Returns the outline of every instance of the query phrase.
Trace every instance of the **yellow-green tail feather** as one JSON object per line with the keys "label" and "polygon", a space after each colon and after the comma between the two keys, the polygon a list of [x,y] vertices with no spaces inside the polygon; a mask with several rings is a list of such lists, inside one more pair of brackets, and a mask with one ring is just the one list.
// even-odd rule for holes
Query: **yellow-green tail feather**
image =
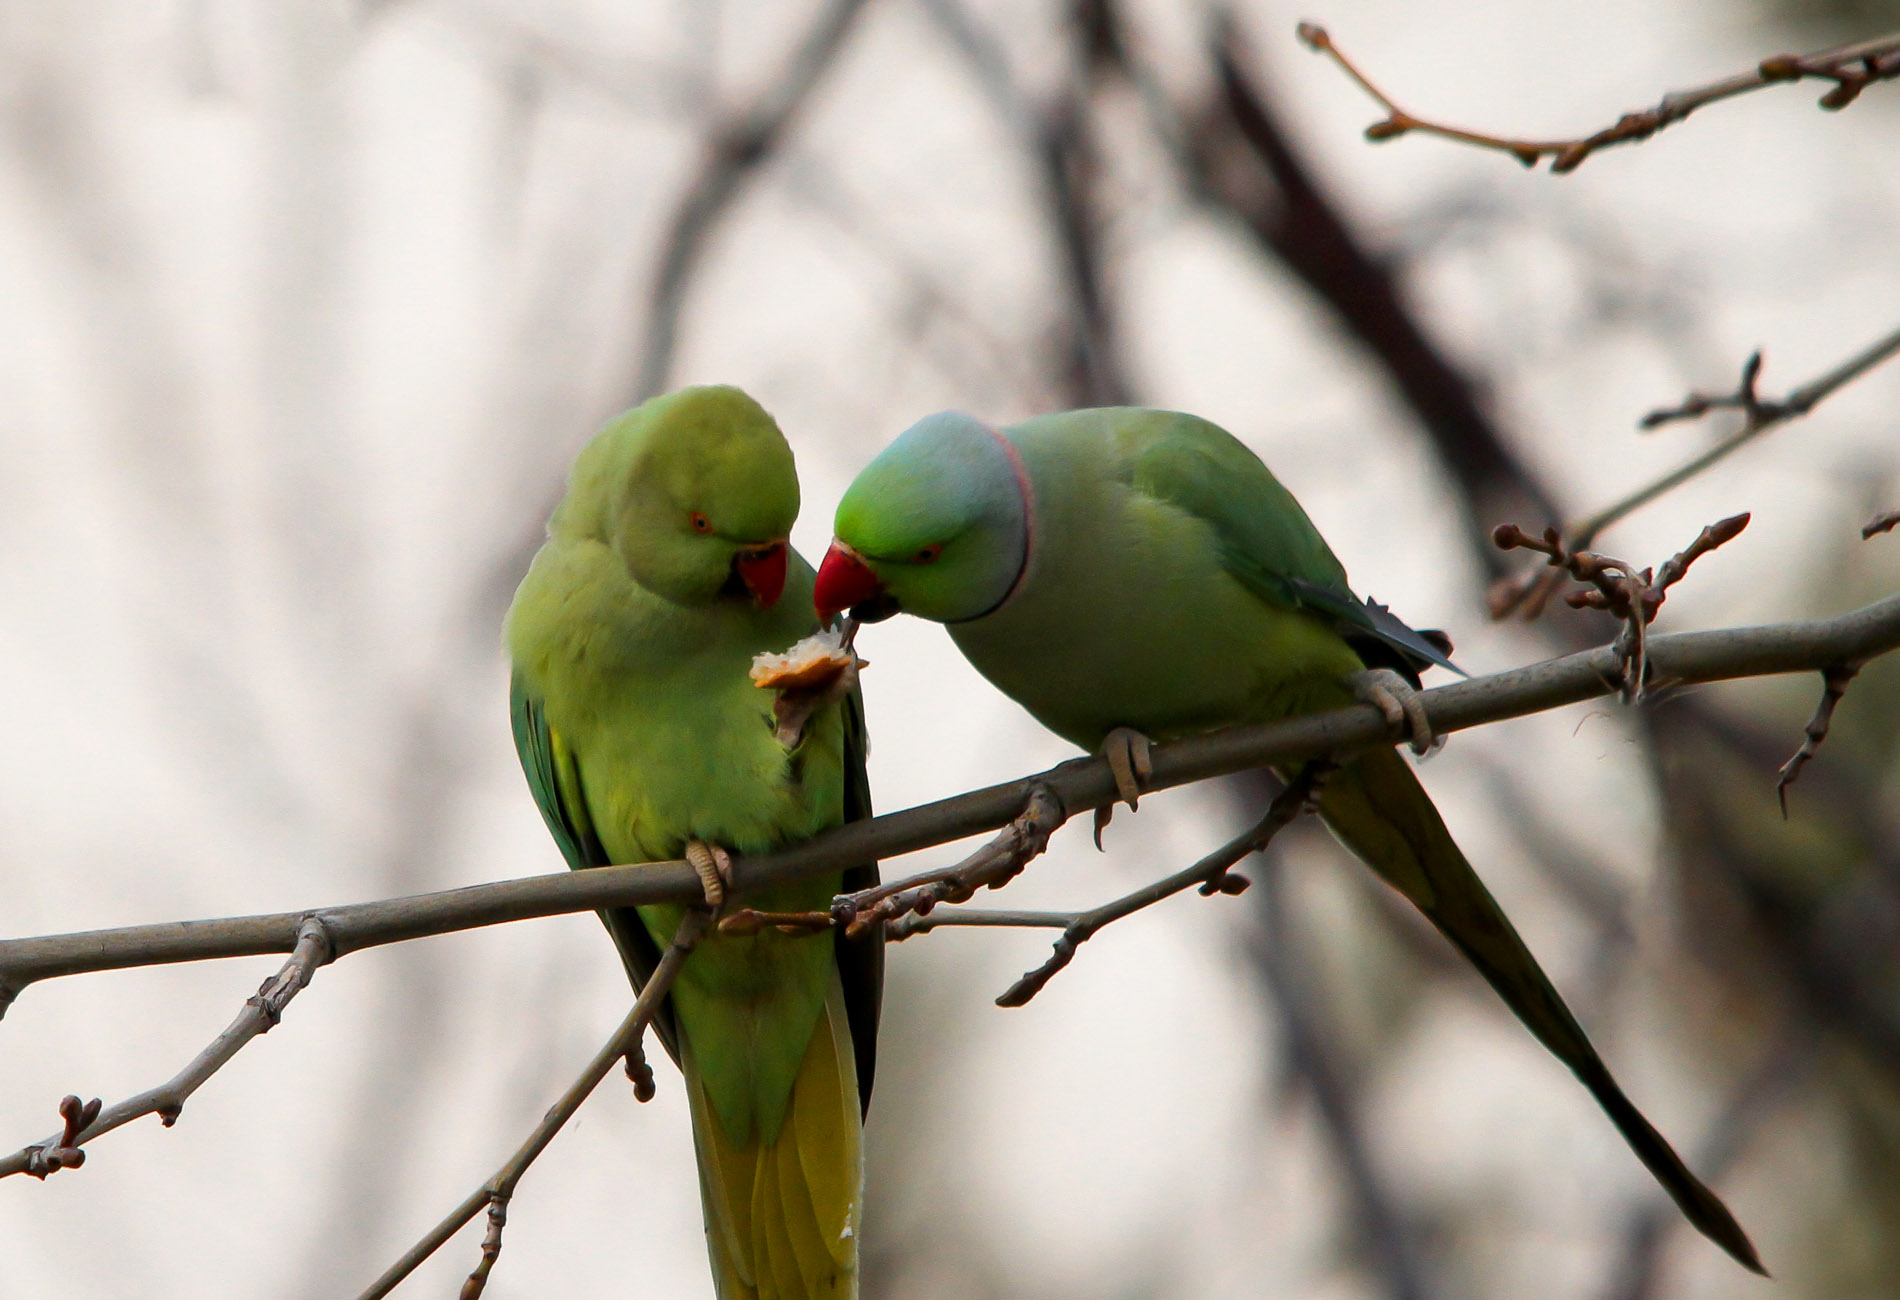
{"label": "yellow-green tail feather", "polygon": [[840,978],[833,972],[827,996],[796,1076],[782,1127],[768,1139],[756,1127],[745,1144],[732,1143],[719,1124],[688,1051],[684,1055],[711,1262],[719,1300],[855,1300],[862,1193],[861,1127],[855,1060]]}
{"label": "yellow-green tail feather", "polygon": [[1530,1031],[1575,1073],[1607,1113],[1630,1146],[1695,1227],[1754,1272],[1766,1273],[1753,1246],[1725,1204],[1688,1169],[1672,1147],[1625,1096],[1554,987],[1451,837],[1437,811],[1404,759],[1391,749],[1366,753],[1327,777],[1318,800],[1320,814],[1344,844],[1410,900],[1464,953]]}

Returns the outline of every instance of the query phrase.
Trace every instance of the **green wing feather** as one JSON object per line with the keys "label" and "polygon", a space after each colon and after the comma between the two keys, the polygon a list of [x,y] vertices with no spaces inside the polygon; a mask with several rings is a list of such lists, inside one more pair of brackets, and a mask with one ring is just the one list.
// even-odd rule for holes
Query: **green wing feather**
{"label": "green wing feather", "polygon": [[[578,760],[547,724],[544,708],[516,672],[511,683],[511,721],[516,750],[535,802],[570,868],[581,869],[611,864],[593,828],[582,791]],[[861,1109],[868,1111],[874,1073],[884,962],[882,926],[853,940],[839,932],[835,941],[845,1004],[852,1035]],[[873,815],[867,771],[868,740],[861,693],[855,691],[844,703],[844,821],[853,822]],[[610,932],[635,989],[642,987],[660,961],[660,950],[633,908],[605,909],[599,915]],[[879,883],[879,867],[874,861],[846,868],[842,888],[850,893]],[[678,1062],[676,1031],[669,1002],[656,1019],[656,1030],[670,1055]]]}
{"label": "green wing feather", "polygon": [[1215,532],[1222,566],[1263,600],[1283,608],[1302,610],[1324,617],[1369,663],[1390,665],[1413,675],[1429,663],[1463,673],[1433,641],[1403,623],[1383,605],[1358,599],[1350,589],[1345,570],[1300,505],[1251,450],[1217,426],[1196,417],[1170,412],[1147,412],[1131,426],[1139,441],[1125,460],[1130,485],[1203,521]]}
{"label": "green wing feather", "polygon": [[[578,759],[547,723],[543,704],[528,688],[518,671],[511,680],[510,706],[513,738],[530,790],[546,824],[571,869],[582,869],[612,864],[595,831],[583,795]],[[613,940],[635,989],[642,988],[660,962],[660,950],[633,908],[614,908],[598,912]],[[676,1064],[679,1060],[677,1031],[669,999],[656,1016],[653,1027]]]}

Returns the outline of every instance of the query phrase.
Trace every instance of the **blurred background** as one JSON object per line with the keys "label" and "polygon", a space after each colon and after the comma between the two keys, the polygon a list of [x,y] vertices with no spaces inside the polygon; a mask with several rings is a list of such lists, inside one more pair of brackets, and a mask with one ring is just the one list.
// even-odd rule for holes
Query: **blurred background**
{"label": "blurred background", "polygon": [[[951,405],[995,420],[1124,399],[1208,415],[1254,446],[1303,501],[1364,591],[1455,638],[1466,668],[1493,672],[1610,636],[1569,611],[1530,626],[1487,622],[1491,526],[1578,517],[1654,477],[1732,428],[1733,415],[1639,434],[1636,419],[1696,388],[1723,392],[1759,345],[1765,395],[1783,394],[1890,330],[1900,273],[1900,92],[1878,85],[1838,116],[1816,110],[1817,85],[1753,94],[1561,177],[1424,137],[1368,145],[1373,105],[1292,33],[1316,19],[1410,110],[1526,136],[1585,134],[1675,88],[1900,24],[1893,1],[1205,4],[1150,0],[466,0],[20,4],[0,10],[0,672],[9,686],[0,767],[0,933],[19,935],[355,901],[559,869],[510,746],[498,624],[577,448],[610,414],[684,382],[739,383],[775,413],[798,455],[806,503],[795,540],[814,557],[855,468],[917,416]],[[1579,707],[1459,735],[1423,774],[1454,830],[1637,1100],[1729,1199],[1778,1277],[1770,1290],[1686,1229],[1592,1103],[1435,936],[1311,826],[1289,836],[1241,898],[1183,896],[1108,929],[1025,1010],[990,1000],[1047,953],[1047,933],[943,930],[893,948],[873,1113],[867,1297],[1868,1297],[1900,1295],[1900,680],[1891,662],[1863,673],[1780,821],[1772,783],[1820,692],[1812,677]],[[285,1020],[202,1089],[173,1130],[148,1119],[99,1141],[83,1171],[0,1183],[6,1297],[350,1297],[496,1168],[621,1017],[629,991],[598,921],[584,914],[370,951],[323,970]],[[1900,587],[1900,537],[1858,540],[1868,515],[1900,505],[1899,369],[1882,370],[1608,532],[1598,549],[1656,564],[1717,517],[1752,509],[1754,524],[1672,592],[1661,626],[1678,630],[1840,611]],[[651,1106],[611,1079],[521,1184],[489,1297],[710,1296],[685,1105],[669,1069]],[[79,977],[31,987],[0,1024],[0,1127],[8,1150],[52,1132],[63,1093],[118,1099],[170,1076],[227,1022],[277,958]],[[874,793],[887,810],[1030,772],[1072,755],[961,664],[938,627],[900,619],[866,631]],[[1261,794],[1241,782],[1158,795],[1116,821],[1099,856],[1075,826],[1008,891],[1012,906],[1087,906],[1176,868],[1226,837]],[[445,1247],[398,1295],[451,1295],[477,1258],[478,1226]]]}

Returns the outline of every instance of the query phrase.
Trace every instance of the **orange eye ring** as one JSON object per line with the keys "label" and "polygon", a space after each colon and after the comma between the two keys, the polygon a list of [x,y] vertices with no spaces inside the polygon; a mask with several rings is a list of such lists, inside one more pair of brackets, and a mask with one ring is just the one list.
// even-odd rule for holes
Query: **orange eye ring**
{"label": "orange eye ring", "polygon": [[934,563],[941,555],[943,548],[942,543],[932,543],[921,548],[912,556],[912,564],[927,564]]}
{"label": "orange eye ring", "polygon": [[700,512],[692,512],[689,516],[689,524],[694,532],[703,535],[708,535],[712,533],[713,527],[707,516]]}

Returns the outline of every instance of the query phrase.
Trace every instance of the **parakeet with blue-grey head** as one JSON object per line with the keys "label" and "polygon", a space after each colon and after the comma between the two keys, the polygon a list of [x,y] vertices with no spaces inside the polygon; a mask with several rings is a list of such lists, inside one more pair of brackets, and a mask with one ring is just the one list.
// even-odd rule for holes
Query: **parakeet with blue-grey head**
{"label": "parakeet with blue-grey head", "polygon": [[[1370,689],[1387,705],[1395,697],[1378,679],[1446,665],[1446,641],[1408,628],[1384,607],[1354,596],[1343,567],[1295,499],[1244,444],[1214,424],[1187,414],[1134,407],[1055,413],[1001,429],[952,411],[925,418],[899,437],[859,474],[836,509],[834,543],[819,570],[815,593],[821,619],[850,608],[865,622],[900,610],[943,623],[971,664],[1050,729],[1085,749],[1103,748],[1127,773],[1129,739],[1165,741],[1228,725],[1265,722],[1352,704]],[[1752,1271],[1763,1268],[1742,1227],[1621,1090],[1548,978],[1461,852],[1407,762],[1389,746],[1348,757],[1318,788],[1319,815],[1350,850],[1421,910],[1475,966],[1529,1030],[1576,1074],[1690,1222]]]}

